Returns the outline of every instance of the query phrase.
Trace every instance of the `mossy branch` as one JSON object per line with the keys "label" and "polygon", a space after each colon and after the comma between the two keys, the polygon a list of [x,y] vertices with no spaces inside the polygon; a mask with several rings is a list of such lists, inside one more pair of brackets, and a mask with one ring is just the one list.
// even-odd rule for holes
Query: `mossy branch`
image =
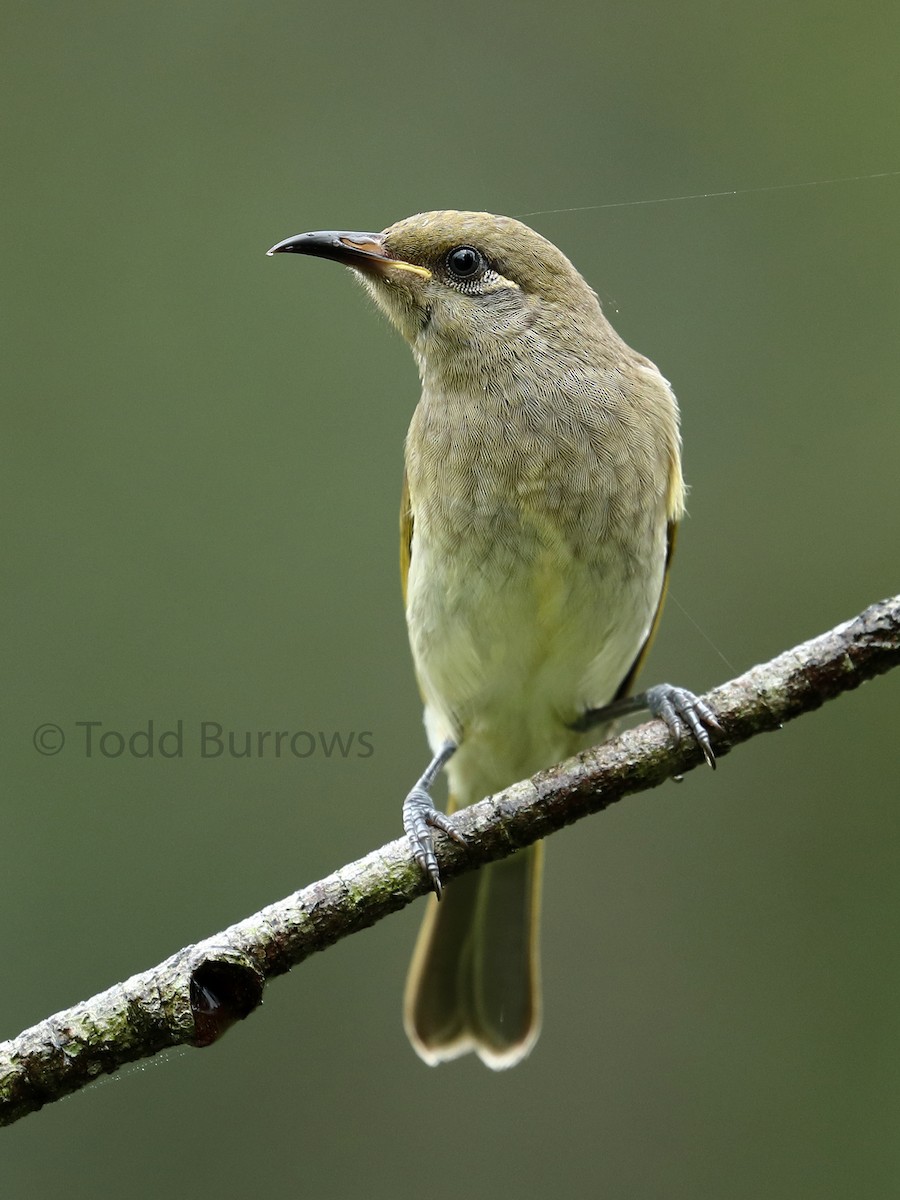
{"label": "mossy branch", "polygon": [[[259,1004],[267,980],[291,969],[310,955],[402,908],[430,888],[401,838],[199,944],[186,947],[161,964],[49,1018],[0,1046],[0,1124],[7,1124],[123,1065],[179,1044],[207,1046]],[[675,745],[661,722],[655,719],[468,808],[454,818],[469,844],[466,851],[440,836],[441,876],[447,879],[507,855],[629,795],[652,788],[703,763],[699,748],[687,740]],[[725,731],[715,742],[718,756],[760,733],[780,728],[784,723],[900,664],[900,595],[871,606],[860,615],[717,688],[705,696]]]}

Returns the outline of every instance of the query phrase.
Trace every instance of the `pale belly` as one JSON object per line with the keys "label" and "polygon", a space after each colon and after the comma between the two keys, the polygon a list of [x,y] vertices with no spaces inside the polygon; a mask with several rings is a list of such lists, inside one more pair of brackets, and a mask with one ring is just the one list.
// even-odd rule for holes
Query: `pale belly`
{"label": "pale belly", "polygon": [[416,671],[426,703],[425,724],[433,751],[450,738],[460,747],[448,767],[451,789],[459,803],[466,804],[555,762],[598,737],[574,735],[568,726],[586,710],[609,702],[632,665],[652,626],[663,582],[665,529],[662,523],[653,545],[645,546],[646,562],[637,562],[634,546],[598,546],[590,562],[570,554],[562,540],[529,535],[527,528],[462,548],[435,545],[420,526],[416,530],[407,590],[407,616]]}

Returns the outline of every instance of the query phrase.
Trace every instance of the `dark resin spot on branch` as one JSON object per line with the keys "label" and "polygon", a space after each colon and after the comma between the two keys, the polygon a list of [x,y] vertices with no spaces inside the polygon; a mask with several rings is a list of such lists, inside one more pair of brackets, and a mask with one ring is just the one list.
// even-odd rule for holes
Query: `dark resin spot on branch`
{"label": "dark resin spot on branch", "polygon": [[195,1029],[192,1044],[197,1047],[205,1047],[215,1042],[236,1022],[244,1019],[261,1003],[264,985],[264,977],[252,964],[218,960],[206,960],[197,966],[192,973],[190,983],[190,1001]]}

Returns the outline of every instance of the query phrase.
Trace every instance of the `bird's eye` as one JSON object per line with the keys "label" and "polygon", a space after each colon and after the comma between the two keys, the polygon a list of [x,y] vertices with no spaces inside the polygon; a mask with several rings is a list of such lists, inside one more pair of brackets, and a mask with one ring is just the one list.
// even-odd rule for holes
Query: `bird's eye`
{"label": "bird's eye", "polygon": [[473,278],[481,272],[485,265],[484,259],[481,253],[473,247],[463,245],[450,250],[446,257],[446,266],[453,276],[460,280],[468,280]]}

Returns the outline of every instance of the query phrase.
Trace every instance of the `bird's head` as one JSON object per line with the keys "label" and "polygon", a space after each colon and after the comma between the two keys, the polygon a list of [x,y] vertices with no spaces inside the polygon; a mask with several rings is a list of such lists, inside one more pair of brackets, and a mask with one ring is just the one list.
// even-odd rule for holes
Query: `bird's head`
{"label": "bird's head", "polygon": [[355,270],[378,305],[411,345],[422,367],[435,358],[452,357],[472,351],[491,360],[532,329],[551,349],[586,349],[599,335],[616,339],[601,313],[597,297],[565,255],[545,238],[515,219],[478,212],[438,211],[415,215],[391,225],[381,233],[313,232],[293,236],[273,246],[268,254],[291,252],[333,259]]}

